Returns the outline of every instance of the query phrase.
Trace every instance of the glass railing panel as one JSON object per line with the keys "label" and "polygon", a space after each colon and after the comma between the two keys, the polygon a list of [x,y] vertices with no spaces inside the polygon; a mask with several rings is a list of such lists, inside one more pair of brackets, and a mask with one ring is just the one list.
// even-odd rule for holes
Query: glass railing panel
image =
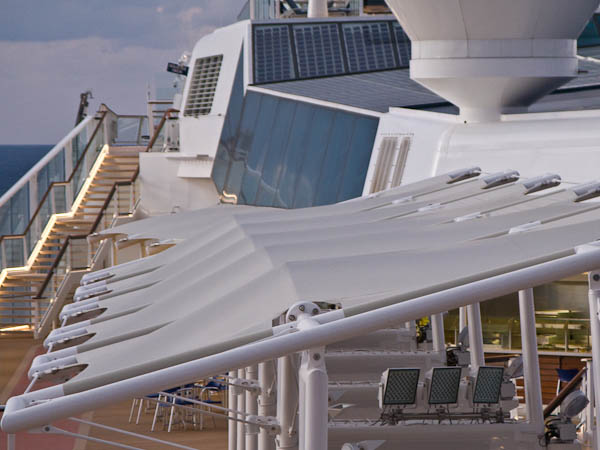
{"label": "glass railing panel", "polygon": [[66,213],[71,208],[67,206],[67,185],[63,184],[55,184],[52,190],[52,194],[54,198],[54,207],[55,213]]}
{"label": "glass railing panel", "polygon": [[141,116],[122,116],[117,118],[117,129],[115,143],[122,145],[136,145],[140,144],[142,140],[142,136],[147,136],[147,125],[145,125],[145,118]]}
{"label": "glass railing panel", "polygon": [[22,267],[25,263],[25,239],[22,237],[9,237],[2,240],[3,250],[2,248],[5,267]]}

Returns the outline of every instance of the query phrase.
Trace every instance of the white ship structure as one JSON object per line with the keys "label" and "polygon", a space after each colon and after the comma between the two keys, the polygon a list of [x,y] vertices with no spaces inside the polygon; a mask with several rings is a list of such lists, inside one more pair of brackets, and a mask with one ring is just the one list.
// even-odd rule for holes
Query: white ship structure
{"label": "white ship structure", "polygon": [[[181,419],[227,414],[230,450],[422,449],[600,449],[596,418],[600,401],[600,202],[600,0],[385,0],[393,14],[367,14],[369,2],[251,0],[236,22],[200,39],[171,69],[178,72],[174,98],[149,100],[147,116],[121,116],[105,105],[85,118],[0,200],[0,318],[3,332],[28,331],[43,339],[48,352],[35,358],[28,373],[31,385],[6,403],[1,424],[11,450],[18,449],[17,433],[29,430],[59,432],[54,422],[127,399],[133,399],[132,418],[147,401],[165,405]],[[577,374],[556,393],[547,390],[545,360],[576,366]],[[225,406],[184,394],[202,378],[227,389]]]}

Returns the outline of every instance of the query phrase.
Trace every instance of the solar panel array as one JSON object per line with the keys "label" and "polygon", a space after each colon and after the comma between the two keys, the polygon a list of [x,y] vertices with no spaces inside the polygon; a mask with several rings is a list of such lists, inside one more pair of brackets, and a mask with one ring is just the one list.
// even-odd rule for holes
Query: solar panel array
{"label": "solar panel array", "polygon": [[254,84],[270,83],[283,81],[393,69],[408,67],[410,56],[410,41],[398,23],[392,20],[382,21],[364,21],[336,23],[331,22],[266,25],[253,25],[254,55]]}
{"label": "solar panel array", "polygon": [[301,78],[343,74],[345,72],[344,67],[339,35],[337,25],[333,24],[306,25],[294,26],[293,28],[299,76]]}
{"label": "solar panel array", "polygon": [[378,22],[374,23],[346,23],[342,25],[350,72],[361,72],[390,69],[397,67],[394,57],[394,52],[390,30],[388,23],[384,22]]}
{"label": "solar panel array", "polygon": [[255,83],[259,83],[289,80],[295,78],[295,72],[293,64],[289,32],[289,28],[286,24],[277,26],[255,26],[254,31],[254,79]]}

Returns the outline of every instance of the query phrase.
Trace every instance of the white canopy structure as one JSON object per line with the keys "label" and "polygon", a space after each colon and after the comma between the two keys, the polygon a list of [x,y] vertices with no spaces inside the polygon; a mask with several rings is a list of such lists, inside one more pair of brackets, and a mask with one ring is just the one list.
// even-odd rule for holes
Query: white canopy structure
{"label": "white canopy structure", "polygon": [[[45,423],[50,405],[64,405],[74,398],[70,407],[55,406],[53,419],[99,406],[86,395],[137,378],[162,373],[159,384],[139,383],[129,395],[147,394],[201,375],[189,370],[170,379],[168,369],[193,362],[213,361],[215,370],[229,370],[248,365],[248,358],[262,358],[272,344],[272,357],[281,356],[276,342],[290,342],[286,326],[274,327],[274,323],[297,302],[312,302],[331,312],[322,314],[321,322],[354,320],[412,299],[419,299],[419,315],[447,310],[450,303],[440,303],[438,296],[453,291],[455,306],[474,302],[469,296],[456,300],[457,290],[491,280],[497,288],[478,293],[481,301],[558,276],[573,275],[600,265],[599,251],[576,256],[576,248],[599,239],[600,203],[585,201],[600,193],[599,185],[593,183],[568,189],[556,189],[561,177],[548,175],[520,182],[514,170],[481,177],[477,168],[447,174],[372,196],[334,205],[294,210],[225,206],[149,219],[108,230],[111,235],[176,240],[180,243],[162,253],[86,275],[73,303],[65,307],[62,315],[65,326],[52,332],[45,342],[51,351],[35,359],[29,376],[59,380],[62,384],[11,399],[1,425],[10,432]],[[498,284],[497,278],[554,263],[561,268],[544,275]],[[310,338],[321,345],[349,338],[352,330],[333,337]],[[248,349],[244,358],[237,360],[236,348]],[[253,354],[252,345],[265,349]],[[232,354],[225,363],[218,357]]]}

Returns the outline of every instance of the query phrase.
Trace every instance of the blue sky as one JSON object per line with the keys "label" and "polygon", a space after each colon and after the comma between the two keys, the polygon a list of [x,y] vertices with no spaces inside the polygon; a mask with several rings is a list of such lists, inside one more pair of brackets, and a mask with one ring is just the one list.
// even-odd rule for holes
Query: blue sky
{"label": "blue sky", "polygon": [[2,0],[2,12],[0,18],[0,144],[54,144],[73,127],[80,92],[91,89],[94,96],[92,110],[103,101],[119,114],[143,114],[145,110],[146,86],[164,72],[167,62],[177,60],[184,50],[191,51],[196,41],[216,28],[233,22],[245,1],[241,0]]}

